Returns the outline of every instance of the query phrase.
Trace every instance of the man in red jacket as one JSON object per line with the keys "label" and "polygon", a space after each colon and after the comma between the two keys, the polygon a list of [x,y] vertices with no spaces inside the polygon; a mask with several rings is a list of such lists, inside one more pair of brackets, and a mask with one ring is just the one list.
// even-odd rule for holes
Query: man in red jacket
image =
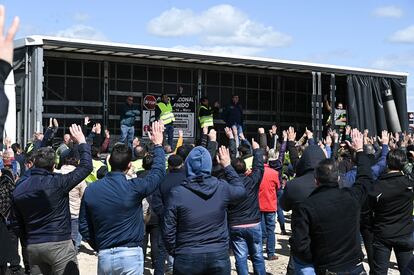
{"label": "man in red jacket", "polygon": [[260,185],[259,192],[259,204],[260,210],[262,214],[262,227],[263,237],[267,237],[266,248],[267,255],[269,260],[277,260],[278,258],[275,254],[275,244],[276,240],[275,235],[275,219],[277,208],[277,191],[280,187],[279,177],[277,171],[269,167],[268,162],[268,157],[264,155],[264,174]]}

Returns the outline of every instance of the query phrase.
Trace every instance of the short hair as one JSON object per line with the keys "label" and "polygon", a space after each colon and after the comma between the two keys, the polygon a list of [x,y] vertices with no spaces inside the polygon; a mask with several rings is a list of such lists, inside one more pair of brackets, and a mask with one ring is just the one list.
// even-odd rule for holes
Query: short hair
{"label": "short hair", "polygon": [[112,171],[124,171],[128,169],[128,166],[131,161],[132,157],[132,151],[126,144],[120,143],[114,146],[109,159],[109,164],[111,165]]}
{"label": "short hair", "polygon": [[186,159],[190,152],[194,147],[193,145],[185,144],[177,148],[176,153],[178,155],[184,160]]}
{"label": "short hair", "polygon": [[54,166],[55,162],[55,151],[50,147],[44,147],[37,150],[34,155],[34,166],[37,168],[41,168],[45,169],[49,171],[53,171]]}
{"label": "short hair", "polygon": [[321,161],[320,161],[314,171],[316,180],[321,184],[331,183],[334,182],[338,182],[339,172],[338,166],[335,160],[329,159],[325,159]]}
{"label": "short hair", "polygon": [[246,172],[246,165],[245,161],[241,158],[235,158],[237,159],[233,159],[231,163],[232,166],[238,174],[242,174]]}
{"label": "short hair", "polygon": [[200,100],[201,103],[209,99],[206,97],[202,97]]}
{"label": "short hair", "polygon": [[375,153],[375,149],[373,145],[369,144],[365,144],[363,147],[364,152],[369,155],[371,154],[372,155],[376,154]]}
{"label": "short hair", "polygon": [[390,170],[403,170],[404,165],[407,163],[407,157],[406,152],[400,149],[395,149],[390,151],[389,152],[387,155],[387,165]]}
{"label": "short hair", "polygon": [[153,156],[152,154],[148,154],[143,158],[142,167],[146,170],[150,170],[153,164]]}
{"label": "short hair", "polygon": [[183,162],[183,158],[182,160],[181,156],[174,154],[176,155],[173,155],[169,156],[168,161],[168,166],[172,168],[177,168],[181,166],[182,166]]}
{"label": "short hair", "polygon": [[78,158],[74,156],[70,156],[66,158],[65,158],[63,162],[64,165],[69,165],[77,167],[79,163],[79,158]]}
{"label": "short hair", "polygon": [[146,152],[145,148],[140,145],[139,145],[134,148],[134,152],[137,159],[143,159],[145,156]]}
{"label": "short hair", "polygon": [[96,146],[92,146],[91,149],[91,153],[92,157],[97,158],[99,153],[100,153],[100,148],[99,148]]}
{"label": "short hair", "polygon": [[31,152],[26,153],[25,158],[25,164],[30,163],[34,163],[35,157],[35,152],[33,151],[29,151]]}
{"label": "short hair", "polygon": [[241,144],[238,148],[239,153],[240,152],[242,156],[246,155],[251,154],[251,148],[246,144],[245,143]]}
{"label": "short hair", "polygon": [[18,143],[14,143],[11,145],[12,151],[13,149],[14,154],[17,154],[18,150],[22,149],[21,148],[19,144]]}

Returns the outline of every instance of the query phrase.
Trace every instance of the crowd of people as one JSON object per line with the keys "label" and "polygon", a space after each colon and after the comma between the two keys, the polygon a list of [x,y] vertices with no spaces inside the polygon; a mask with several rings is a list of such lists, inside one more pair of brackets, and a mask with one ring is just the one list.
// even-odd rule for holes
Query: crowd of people
{"label": "crowd of people", "polygon": [[[278,219],[281,234],[290,234],[290,259],[286,274],[367,274],[362,263],[366,255],[370,274],[387,275],[391,252],[395,253],[399,271],[404,274],[414,274],[413,204],[414,194],[413,166],[414,160],[414,138],[411,134],[382,132],[378,135],[344,125],[340,133],[333,125],[323,140],[316,140],[308,128],[299,139],[294,128],[279,129],[274,124],[267,134],[263,127],[258,127],[257,134],[249,139],[243,134],[243,113],[236,94],[224,111],[226,140],[219,145],[212,111],[206,98],[202,98],[199,121],[202,129],[201,139],[195,142],[185,142],[181,131],[177,140],[173,138],[174,116],[169,98],[164,94],[156,109],[156,119],[151,126],[146,140],[135,137],[133,124],[139,112],[133,106],[133,97],[128,97],[121,118],[121,141],[114,142],[109,131],[87,117],[79,125],[73,124],[62,137],[62,143],[55,149],[52,144],[58,132],[60,122],[51,118],[45,133],[37,132],[24,149],[6,136],[3,141],[0,163],[0,274],[79,274],[78,254],[84,241],[96,252],[98,257],[98,274],[143,274],[148,242],[151,248],[150,256],[154,274],[231,274],[230,254],[234,255],[237,274],[249,274],[248,261],[252,262],[254,274],[266,274],[266,261],[277,261],[275,227]],[[3,36],[4,7],[0,7],[0,98],[4,97],[4,81],[11,69],[13,48],[12,43],[18,24],[16,19],[7,36]],[[291,212],[291,232],[286,232],[284,212]],[[0,105],[0,128],[2,137],[6,114]],[[25,267],[20,266],[20,253]]]}

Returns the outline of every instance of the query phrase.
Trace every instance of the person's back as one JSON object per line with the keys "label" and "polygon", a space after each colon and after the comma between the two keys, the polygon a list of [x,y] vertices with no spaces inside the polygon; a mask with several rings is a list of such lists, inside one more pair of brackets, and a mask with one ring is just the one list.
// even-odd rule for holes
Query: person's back
{"label": "person's back", "polygon": [[225,155],[222,148],[220,154],[228,182],[216,178],[211,176],[212,161],[210,155],[204,147],[196,147],[186,159],[187,179],[179,186],[173,188],[167,203],[164,221],[164,238],[166,247],[170,254],[174,256],[174,274],[194,274],[197,270],[197,274],[230,274],[230,263],[228,255],[228,248],[229,242],[226,211],[229,204],[234,200],[241,199],[245,196],[245,190],[239,177],[230,164],[229,154]]}
{"label": "person's back", "polygon": [[[151,169],[145,177],[127,180],[126,175],[131,166],[131,149],[125,144],[115,144],[109,160],[112,170],[104,178],[93,183],[86,189],[82,202],[80,216],[80,232],[84,239],[91,245],[94,250],[99,251],[98,264],[98,272],[108,274],[124,274],[121,272],[132,272],[132,274],[142,274],[144,261],[143,253],[141,247],[144,236],[144,224],[142,206],[142,200],[156,190],[165,175],[165,155],[161,145],[163,125],[156,122],[152,127],[151,139],[155,145],[153,155],[153,162]],[[135,261],[129,261],[130,257],[134,257]]]}
{"label": "person's back", "polygon": [[390,151],[387,157],[387,161],[388,173],[382,175],[374,185],[369,195],[370,204],[373,212],[373,224],[372,229],[374,236],[373,247],[374,267],[373,274],[386,274],[388,270],[388,265],[392,249],[396,255],[399,271],[402,272],[405,267],[409,262],[412,256],[414,247],[414,241],[412,236],[414,228],[412,216],[413,212],[414,186],[414,181],[411,174],[406,176],[402,171],[407,161],[406,152],[400,149]]}
{"label": "person's back", "polygon": [[290,240],[292,254],[296,262],[313,264],[316,274],[339,273],[360,274],[364,271],[362,263],[363,257],[360,242],[359,229],[360,209],[367,196],[367,190],[372,182],[372,178],[369,159],[362,151],[362,145],[363,141],[362,134],[354,132],[352,137],[355,143],[353,146],[358,153],[358,171],[356,183],[352,188],[339,189],[339,170],[335,161],[331,159],[322,160],[315,169],[315,182],[318,186],[310,196],[293,211],[292,218],[292,226],[293,234]]}
{"label": "person's back", "polygon": [[69,192],[85,178],[92,170],[91,158],[89,145],[87,145],[80,126],[73,125],[70,129],[72,136],[79,144],[80,163],[74,171],[68,174],[56,174],[52,172],[53,170],[55,158],[53,149],[49,148],[41,148],[35,153],[34,162],[35,168],[32,168],[30,174],[17,184],[13,194],[15,221],[14,220],[15,229],[23,239],[27,242],[29,256],[31,260],[30,264],[39,266],[43,273],[63,274],[68,268],[74,272],[78,272],[76,254],[71,238],[71,229],[69,203]]}

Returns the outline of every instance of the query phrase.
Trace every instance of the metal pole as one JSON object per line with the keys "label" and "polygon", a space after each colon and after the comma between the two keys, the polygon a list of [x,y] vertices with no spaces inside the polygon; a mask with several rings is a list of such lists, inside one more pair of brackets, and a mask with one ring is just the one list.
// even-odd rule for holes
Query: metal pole
{"label": "metal pole", "polygon": [[316,118],[317,127],[316,132],[316,136],[318,140],[321,140],[322,136],[322,119],[323,121],[322,114],[322,85],[321,72],[319,72],[317,73],[318,79],[317,91],[316,102],[316,113],[317,111]]}
{"label": "metal pole", "polygon": [[104,129],[108,129],[109,125],[108,126],[109,112],[108,108],[109,102],[109,65],[108,61],[104,61],[104,78],[103,97],[103,121]]}
{"label": "metal pole", "polygon": [[335,121],[334,120],[335,116],[336,104],[336,83],[335,74],[331,74],[330,85],[330,93],[331,111],[331,127],[332,129],[336,129]]}
{"label": "metal pole", "polygon": [[315,131],[317,127],[317,120],[316,103],[317,86],[316,77],[316,72],[312,72],[312,130]]}

